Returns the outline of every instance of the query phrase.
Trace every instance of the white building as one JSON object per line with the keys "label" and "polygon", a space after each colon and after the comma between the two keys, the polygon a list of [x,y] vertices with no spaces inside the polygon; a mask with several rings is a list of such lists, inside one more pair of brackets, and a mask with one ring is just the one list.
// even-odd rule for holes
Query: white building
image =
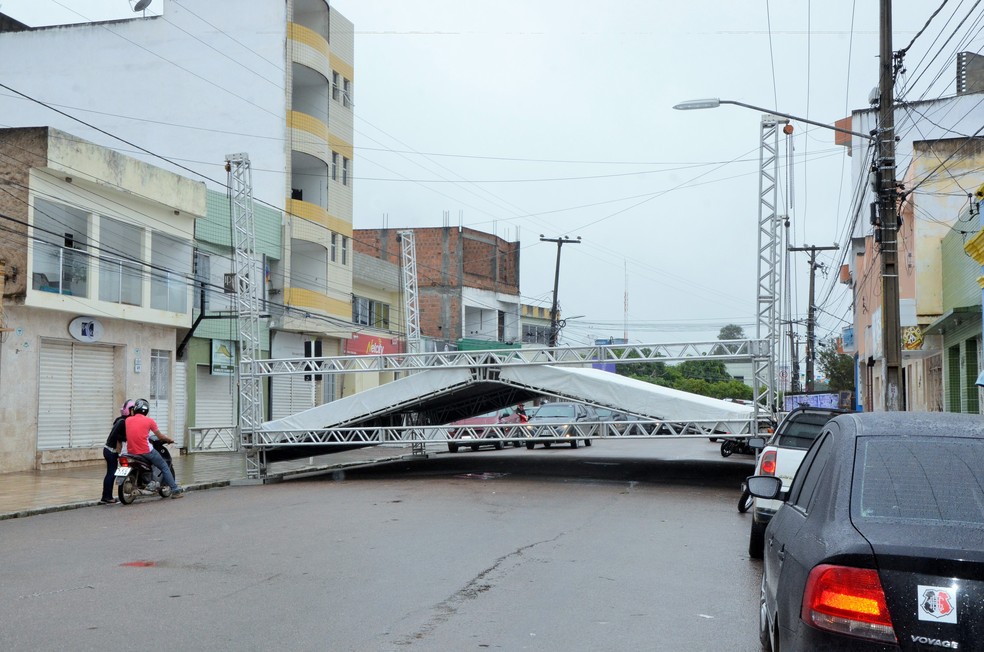
{"label": "white building", "polygon": [[[226,182],[225,155],[245,152],[251,161],[253,193],[256,202],[283,212],[282,252],[271,267],[266,288],[272,308],[270,352],[271,357],[298,357],[318,342],[324,355],[340,354],[352,332],[352,212],[354,72],[354,32],[352,24],[322,0],[215,0],[178,3],[160,0],[164,15],[105,23],[22,29],[0,13],[0,58],[4,63],[4,84],[22,94],[0,91],[0,114],[9,126],[50,125],[156,165],[202,181],[219,191]],[[335,397],[298,378],[278,377],[270,383],[270,416],[282,416]]]}

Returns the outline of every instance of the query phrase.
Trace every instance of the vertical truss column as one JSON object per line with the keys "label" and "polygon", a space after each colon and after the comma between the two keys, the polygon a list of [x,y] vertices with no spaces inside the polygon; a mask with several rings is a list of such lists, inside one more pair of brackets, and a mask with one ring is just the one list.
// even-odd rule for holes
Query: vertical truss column
{"label": "vertical truss column", "polygon": [[239,384],[239,440],[247,455],[247,477],[260,478],[265,472],[264,452],[255,445],[255,433],[262,419],[262,394],[259,375],[256,366],[260,351],[259,326],[259,301],[257,293],[262,278],[257,265],[255,245],[255,232],[250,161],[246,153],[226,155],[226,166],[230,196],[232,229],[234,252],[235,290],[239,331],[240,362],[238,366]]}
{"label": "vertical truss column", "polygon": [[778,156],[778,126],[789,122],[772,115],[763,115],[761,123],[759,202],[758,218],[757,313],[756,338],[763,343],[765,350],[759,351],[753,362],[753,388],[757,420],[759,410],[766,410],[770,417],[775,418],[780,409],[777,381],[777,369],[779,345],[779,245],[780,237],[779,218],[777,214],[779,161]]}
{"label": "vertical truss column", "polygon": [[404,296],[404,315],[406,326],[407,353],[416,353],[420,352],[421,339],[419,321],[419,304],[417,280],[417,273],[414,232],[410,230],[397,231],[401,244],[401,277],[403,282]]}

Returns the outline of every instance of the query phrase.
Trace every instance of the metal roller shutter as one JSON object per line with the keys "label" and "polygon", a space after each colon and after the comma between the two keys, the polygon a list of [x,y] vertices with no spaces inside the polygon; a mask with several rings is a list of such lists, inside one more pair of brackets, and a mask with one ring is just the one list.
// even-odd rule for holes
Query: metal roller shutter
{"label": "metal roller shutter", "polygon": [[235,408],[237,397],[237,392],[235,376],[229,375],[211,374],[208,365],[197,365],[196,374],[195,427],[214,427],[235,426],[237,422]]}
{"label": "metal roller shutter", "polygon": [[67,342],[45,341],[41,344],[38,408],[38,450],[72,448],[87,448],[101,445],[107,436],[116,412],[114,405],[114,347]]}
{"label": "metal roller shutter", "polygon": [[185,447],[186,420],[187,412],[186,408],[187,400],[187,363],[183,362],[175,362],[174,405],[175,409],[174,420],[174,432],[169,435],[176,441],[176,445],[181,448]]}

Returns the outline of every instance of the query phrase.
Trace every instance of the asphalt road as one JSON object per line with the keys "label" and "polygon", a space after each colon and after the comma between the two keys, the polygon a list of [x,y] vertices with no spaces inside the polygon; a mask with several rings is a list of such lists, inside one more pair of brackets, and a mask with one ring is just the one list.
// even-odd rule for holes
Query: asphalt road
{"label": "asphalt road", "polygon": [[757,650],[757,599],[761,566],[746,557],[749,516],[737,513],[738,482],[752,471],[751,456],[721,457],[715,444],[698,439],[677,441],[600,441],[590,448],[464,452],[331,476],[301,478],[273,485],[234,487],[191,493],[182,500],[155,500],[130,506],[94,507],[0,522],[0,651],[164,648],[176,650],[629,650]]}

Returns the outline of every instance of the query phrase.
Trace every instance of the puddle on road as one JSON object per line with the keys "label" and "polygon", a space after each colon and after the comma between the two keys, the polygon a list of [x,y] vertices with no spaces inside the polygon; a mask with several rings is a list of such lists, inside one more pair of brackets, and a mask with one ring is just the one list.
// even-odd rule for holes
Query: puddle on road
{"label": "puddle on road", "polygon": [[486,480],[497,479],[508,475],[508,473],[497,473],[487,472],[485,473],[470,473],[453,476],[460,479],[467,479]]}

